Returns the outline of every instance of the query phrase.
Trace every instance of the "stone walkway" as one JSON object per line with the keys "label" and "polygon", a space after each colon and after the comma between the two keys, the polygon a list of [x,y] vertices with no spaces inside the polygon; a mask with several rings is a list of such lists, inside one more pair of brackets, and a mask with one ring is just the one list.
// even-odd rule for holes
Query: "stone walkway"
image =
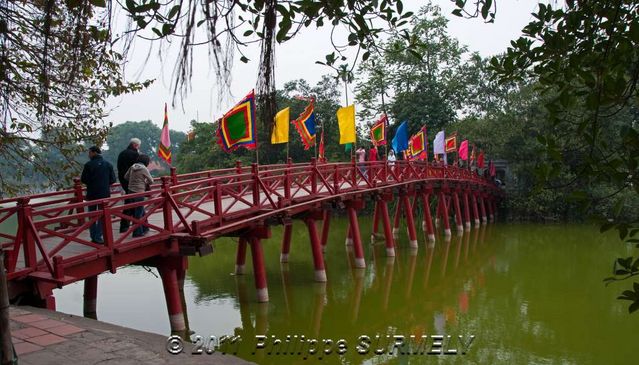
{"label": "stone walkway", "polygon": [[68,364],[89,365],[93,364],[110,365],[171,364],[202,364],[245,365],[250,363],[236,357],[219,353],[198,355],[184,353],[177,355],[168,354],[165,346],[167,337],[117,326],[85,318],[32,307],[10,307],[10,325],[13,343],[21,365],[53,365]]}

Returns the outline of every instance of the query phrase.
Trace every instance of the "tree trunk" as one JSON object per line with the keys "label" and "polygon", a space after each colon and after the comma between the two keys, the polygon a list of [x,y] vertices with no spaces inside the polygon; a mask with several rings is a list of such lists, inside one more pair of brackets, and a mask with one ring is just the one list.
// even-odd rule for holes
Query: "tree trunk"
{"label": "tree trunk", "polygon": [[0,364],[5,365],[9,365],[13,364],[13,349],[9,324],[9,304],[7,282],[6,278],[7,278],[4,265],[4,251],[0,249],[0,346],[2,357],[0,360]]}

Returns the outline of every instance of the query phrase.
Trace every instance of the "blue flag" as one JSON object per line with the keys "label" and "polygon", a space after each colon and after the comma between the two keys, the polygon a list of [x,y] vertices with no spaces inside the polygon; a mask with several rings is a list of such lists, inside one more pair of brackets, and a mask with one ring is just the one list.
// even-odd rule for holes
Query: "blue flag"
{"label": "blue flag", "polygon": [[408,148],[408,128],[407,121],[403,121],[400,125],[396,131],[394,137],[392,141],[392,147],[396,153],[400,153]]}

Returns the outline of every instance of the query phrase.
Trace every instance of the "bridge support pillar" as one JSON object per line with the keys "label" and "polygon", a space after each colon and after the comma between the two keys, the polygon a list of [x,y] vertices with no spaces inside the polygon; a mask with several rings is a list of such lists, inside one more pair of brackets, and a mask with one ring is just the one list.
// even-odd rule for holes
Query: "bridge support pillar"
{"label": "bridge support pillar", "polygon": [[439,195],[438,203],[440,206],[442,218],[444,226],[444,233],[445,237],[451,237],[451,232],[449,218],[448,209],[447,207],[446,196],[444,192],[440,192]]}
{"label": "bridge support pillar", "polygon": [[398,239],[399,229],[403,202],[401,197],[400,197],[397,202],[395,211],[393,228],[392,233],[394,240]]}
{"label": "bridge support pillar", "polygon": [[243,275],[245,272],[246,250],[247,246],[246,237],[240,237],[239,240],[236,256],[235,275]]}
{"label": "bridge support pillar", "polygon": [[471,198],[472,199],[473,209],[473,215],[476,229],[477,228],[480,226],[480,218],[479,213],[477,200],[478,198],[477,194],[473,194]]}
{"label": "bridge support pillar", "polygon": [[257,291],[257,298],[258,302],[268,302],[269,298],[267,285],[265,264],[264,263],[263,252],[260,239],[256,237],[249,237],[255,282],[255,286]]}
{"label": "bridge support pillar", "polygon": [[159,264],[158,269],[162,280],[171,329],[171,333],[182,336],[186,336],[186,327],[178,281],[178,269],[180,269],[180,258],[176,257],[164,258]]}
{"label": "bridge support pillar", "polygon": [[403,203],[402,203],[404,211],[406,217],[408,234],[409,238],[409,247],[414,248],[418,247],[417,237],[416,232],[413,213],[412,209],[412,205],[410,203],[408,195],[404,194],[401,198]]}
{"label": "bridge support pillar", "polygon": [[97,295],[98,275],[89,277],[84,280],[84,294],[83,313],[84,317],[98,320],[97,319]]}
{"label": "bridge support pillar", "polygon": [[186,275],[186,271],[188,264],[188,260],[186,256],[182,256],[182,268],[177,270],[177,276],[179,293],[182,306],[185,325],[185,333],[187,337],[191,334],[189,323],[187,306],[186,299],[184,291],[184,287]]}
{"label": "bridge support pillar", "polygon": [[345,245],[348,246],[352,246],[353,244],[353,236],[352,229],[350,221],[347,230],[347,236],[345,240]]}
{"label": "bridge support pillar", "polygon": [[487,219],[485,205],[484,198],[482,194],[481,193],[478,197],[480,204],[480,208],[482,219],[482,224],[485,225],[487,224]]}
{"label": "bridge support pillar", "polygon": [[288,224],[285,224],[284,227],[281,250],[280,259],[280,263],[284,263],[288,262],[288,259],[290,250],[292,230],[292,223]]}
{"label": "bridge support pillar", "polygon": [[468,231],[472,230],[471,229],[470,209],[469,200],[469,194],[470,194],[468,190],[463,191],[464,201],[464,216],[465,226],[464,228]]}
{"label": "bridge support pillar", "polygon": [[350,202],[347,206],[347,211],[349,216],[350,230],[352,234],[352,239],[354,248],[355,258],[355,268],[366,268],[361,238],[358,221],[356,207],[355,209],[356,202]]}
{"label": "bridge support pillar", "polygon": [[327,280],[323,256],[322,249],[316,226],[315,220],[312,218],[306,218],[305,222],[308,228],[314,264],[314,270],[315,268],[314,277],[315,281],[320,282],[326,282]]}
{"label": "bridge support pillar", "polygon": [[330,229],[331,211],[329,210],[324,210],[323,213],[323,219],[321,242],[322,252],[326,251],[327,242]]}
{"label": "bridge support pillar", "polygon": [[394,239],[393,237],[387,201],[383,200],[378,202],[382,217],[383,223],[384,232],[386,249],[387,256],[394,257],[395,255]]}
{"label": "bridge support pillar", "polygon": [[424,214],[423,229],[427,232],[428,240],[434,242],[435,240],[435,236],[434,232],[432,219],[431,215],[429,198],[429,194],[425,193],[421,195],[423,204]]}
{"label": "bridge support pillar", "polygon": [[461,210],[458,191],[454,191],[453,195],[455,214],[455,219],[457,231],[460,234],[462,234],[464,230],[462,220]]}
{"label": "bridge support pillar", "polygon": [[379,201],[375,201],[375,204],[373,216],[373,228],[371,236],[371,243],[374,243],[378,234],[379,230],[379,220],[380,210]]}

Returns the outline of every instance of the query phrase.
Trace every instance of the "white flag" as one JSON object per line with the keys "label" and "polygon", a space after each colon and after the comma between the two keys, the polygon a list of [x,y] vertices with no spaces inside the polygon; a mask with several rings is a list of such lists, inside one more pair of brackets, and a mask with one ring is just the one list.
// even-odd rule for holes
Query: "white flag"
{"label": "white flag", "polygon": [[445,154],[445,134],[443,130],[436,134],[433,144],[433,151],[434,155],[441,154]]}

